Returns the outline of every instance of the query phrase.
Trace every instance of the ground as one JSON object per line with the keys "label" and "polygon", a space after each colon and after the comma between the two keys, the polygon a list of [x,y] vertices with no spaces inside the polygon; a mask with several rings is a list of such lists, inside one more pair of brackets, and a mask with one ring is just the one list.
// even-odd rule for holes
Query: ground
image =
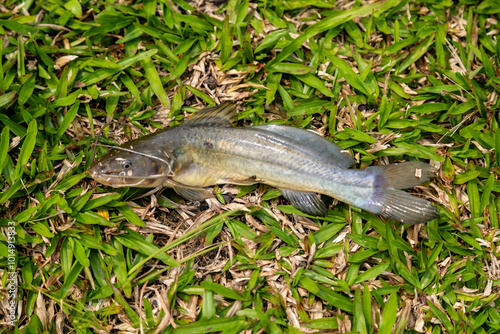
{"label": "ground", "polygon": [[[399,0],[377,1],[193,1],[172,0],[122,1],[6,1],[0,4],[0,233],[0,319],[2,332],[233,333],[500,333],[499,198],[500,187],[499,72],[500,51],[497,1],[419,1]],[[189,203],[168,189],[144,196],[149,189],[101,187],[86,173],[93,159],[94,142],[99,134],[96,156],[104,154],[106,145],[116,145],[164,127],[176,126],[200,108],[230,100],[238,103],[238,125],[285,124],[314,131],[341,146],[356,159],[356,168],[413,160],[426,161],[440,170],[436,179],[408,191],[434,203],[441,215],[425,225],[403,225],[326,198],[330,211],[326,218],[306,216],[287,204],[278,190],[262,185],[216,187],[217,203]]]}

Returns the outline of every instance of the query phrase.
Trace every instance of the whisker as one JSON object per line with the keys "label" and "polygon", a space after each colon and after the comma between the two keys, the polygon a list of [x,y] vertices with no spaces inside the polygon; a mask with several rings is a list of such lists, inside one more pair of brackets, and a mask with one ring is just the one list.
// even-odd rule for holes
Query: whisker
{"label": "whisker", "polygon": [[143,179],[138,182],[134,184],[129,184],[126,186],[135,187],[136,187],[142,184],[145,180],[146,179]]}
{"label": "whisker", "polygon": [[146,176],[136,176],[118,175],[108,175],[108,173],[105,177],[109,178],[113,178],[132,179],[155,179],[163,177],[167,177],[171,175],[167,174],[157,174]]}
{"label": "whisker", "polygon": [[171,164],[167,161],[159,157],[145,153],[137,151],[131,149],[123,148],[124,147],[110,145],[102,144],[99,143],[100,146],[108,148],[120,150],[128,152],[133,153],[147,157],[153,159],[158,160],[168,165],[170,165]]}
{"label": "whisker", "polygon": [[[128,123],[116,120],[112,120],[107,122],[101,127],[101,129],[98,134],[97,133],[96,139],[93,144],[94,146],[92,153],[92,156],[90,165],[94,164],[95,157],[95,153],[97,148],[98,142],[102,133],[106,127],[113,123],[118,123],[124,125],[133,127],[136,130],[142,135],[144,136],[144,134],[140,128],[132,124],[128,124]],[[100,144],[101,146],[105,146],[104,144]]]}

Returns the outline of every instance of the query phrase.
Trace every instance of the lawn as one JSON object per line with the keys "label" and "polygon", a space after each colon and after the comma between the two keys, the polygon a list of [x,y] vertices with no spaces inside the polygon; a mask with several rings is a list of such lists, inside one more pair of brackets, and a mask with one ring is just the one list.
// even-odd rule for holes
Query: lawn
{"label": "lawn", "polygon": [[[4,0],[0,8],[0,333],[210,333],[500,333],[499,191],[500,159],[499,105],[500,81],[499,1],[445,0],[336,1],[332,0],[215,1],[151,0],[142,1],[84,0]],[[185,201],[171,189],[149,193],[150,189],[104,187],[86,173],[94,157],[103,155],[108,148],[162,128],[179,125],[195,111],[226,101],[238,103],[238,126],[284,124],[316,131],[352,154],[357,168],[413,160],[426,161],[440,170],[436,178],[408,191],[434,203],[440,215],[425,225],[407,225],[378,216],[325,197],[330,209],[326,217],[306,216],[288,204],[279,190],[263,185],[220,185],[213,188],[222,211],[210,204]]]}

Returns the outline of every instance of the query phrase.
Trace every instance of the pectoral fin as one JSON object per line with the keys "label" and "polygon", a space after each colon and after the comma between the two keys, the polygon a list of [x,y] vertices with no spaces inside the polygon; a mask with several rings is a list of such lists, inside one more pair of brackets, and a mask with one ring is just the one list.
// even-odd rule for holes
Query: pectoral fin
{"label": "pectoral fin", "polygon": [[284,189],[280,189],[284,197],[295,207],[301,211],[307,214],[315,216],[321,216],[323,217],[327,215],[328,211],[327,207],[318,195],[314,193],[310,193],[300,192]]}
{"label": "pectoral fin", "polygon": [[208,198],[212,198],[213,194],[207,190],[203,188],[185,187],[177,186],[173,186],[173,188],[177,194],[186,199],[192,201],[202,201]]}
{"label": "pectoral fin", "polygon": [[224,178],[221,183],[229,183],[233,184],[246,186],[251,185],[258,183],[262,183],[264,181],[262,180],[257,178],[257,176],[253,176],[245,178],[230,176],[225,178]]}

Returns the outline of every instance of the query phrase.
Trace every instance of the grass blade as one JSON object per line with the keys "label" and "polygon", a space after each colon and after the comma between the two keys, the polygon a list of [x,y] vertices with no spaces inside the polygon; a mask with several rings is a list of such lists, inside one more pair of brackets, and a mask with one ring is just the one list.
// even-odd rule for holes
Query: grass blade
{"label": "grass blade", "polygon": [[75,118],[80,104],[78,100],[68,111],[64,117],[62,122],[58,129],[56,136],[58,140],[63,135]]}
{"label": "grass blade", "polygon": [[163,87],[163,85],[156,69],[150,57],[143,60],[143,63],[145,75],[154,92],[161,102],[166,108],[170,108],[170,102],[166,93]]}
{"label": "grass blade", "polygon": [[379,334],[392,334],[392,329],[396,321],[397,311],[397,299],[398,301],[397,295],[393,293],[385,304],[383,312],[381,318],[379,328]]}
{"label": "grass blade", "polygon": [[21,177],[23,172],[23,167],[27,164],[31,157],[35,146],[38,129],[37,130],[38,123],[34,118],[29,124],[24,142],[21,149],[16,167],[16,178]]}

